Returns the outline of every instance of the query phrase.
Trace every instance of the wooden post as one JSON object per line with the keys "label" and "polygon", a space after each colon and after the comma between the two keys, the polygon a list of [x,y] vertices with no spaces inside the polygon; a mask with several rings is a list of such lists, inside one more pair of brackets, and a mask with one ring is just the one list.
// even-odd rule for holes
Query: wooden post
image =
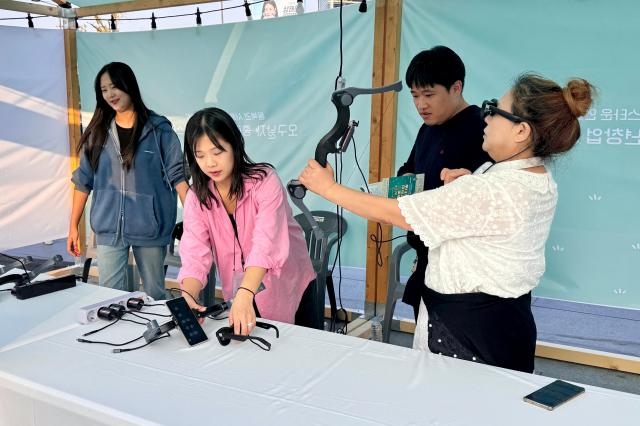
{"label": "wooden post", "polygon": [[[399,79],[400,32],[402,17],[402,0],[377,0],[375,8],[374,46],[372,82],[373,87],[391,84]],[[369,182],[375,182],[395,174],[395,146],[397,107],[397,95],[394,91],[372,96],[369,174]],[[365,298],[365,312],[367,316],[383,313],[382,307],[377,305],[386,303],[386,294],[388,282],[388,263],[391,252],[391,246],[388,242],[381,245],[382,266],[378,266],[376,244],[367,237],[366,285]],[[391,239],[392,227],[382,225],[382,234],[377,236],[382,240]],[[378,223],[368,222],[367,235],[376,235]]]}
{"label": "wooden post", "polygon": [[[78,149],[81,133],[80,126],[81,122],[80,95],[77,65],[77,54],[76,31],[74,24],[71,29],[64,29],[64,41],[67,93],[68,118],[70,153],[70,166],[72,171],[76,169],[79,165]],[[79,238],[81,246],[82,255],[86,255],[86,233],[85,216],[83,215],[79,224]]]}

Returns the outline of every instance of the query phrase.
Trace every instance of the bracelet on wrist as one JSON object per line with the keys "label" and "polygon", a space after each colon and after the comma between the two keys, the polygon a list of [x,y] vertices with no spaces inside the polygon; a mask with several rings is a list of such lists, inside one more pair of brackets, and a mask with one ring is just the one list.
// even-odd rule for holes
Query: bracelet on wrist
{"label": "bracelet on wrist", "polygon": [[237,290],[245,290],[251,293],[254,298],[255,298],[256,294],[255,292],[248,288],[241,286],[237,288],[239,289]]}

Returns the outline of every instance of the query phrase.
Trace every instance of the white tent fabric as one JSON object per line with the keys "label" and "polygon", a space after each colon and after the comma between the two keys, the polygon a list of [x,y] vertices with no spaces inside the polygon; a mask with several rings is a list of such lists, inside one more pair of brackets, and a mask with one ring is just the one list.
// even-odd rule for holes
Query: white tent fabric
{"label": "white tent fabric", "polygon": [[62,31],[0,26],[0,157],[0,250],[14,248],[63,237],[67,234],[71,202],[71,197],[66,85],[63,37]]}

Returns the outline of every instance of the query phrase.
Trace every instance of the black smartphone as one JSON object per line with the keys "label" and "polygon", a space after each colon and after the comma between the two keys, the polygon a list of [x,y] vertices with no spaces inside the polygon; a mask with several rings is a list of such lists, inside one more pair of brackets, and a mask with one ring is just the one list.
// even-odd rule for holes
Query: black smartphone
{"label": "black smartphone", "polygon": [[198,322],[194,314],[184,298],[182,297],[166,301],[166,305],[170,311],[176,323],[190,346],[192,346],[207,340],[208,338],[201,326]]}
{"label": "black smartphone", "polygon": [[557,407],[581,394],[585,392],[585,388],[560,380],[555,380],[555,381],[543,387],[524,397],[524,401],[551,411]]}

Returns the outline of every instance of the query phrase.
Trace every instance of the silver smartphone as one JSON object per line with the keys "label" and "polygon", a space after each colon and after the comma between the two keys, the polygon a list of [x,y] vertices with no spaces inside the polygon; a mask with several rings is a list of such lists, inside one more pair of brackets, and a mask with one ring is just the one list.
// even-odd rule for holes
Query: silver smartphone
{"label": "silver smartphone", "polygon": [[560,380],[555,380],[555,381],[539,389],[524,397],[524,401],[551,411],[552,410],[570,400],[585,392],[585,388]]}

